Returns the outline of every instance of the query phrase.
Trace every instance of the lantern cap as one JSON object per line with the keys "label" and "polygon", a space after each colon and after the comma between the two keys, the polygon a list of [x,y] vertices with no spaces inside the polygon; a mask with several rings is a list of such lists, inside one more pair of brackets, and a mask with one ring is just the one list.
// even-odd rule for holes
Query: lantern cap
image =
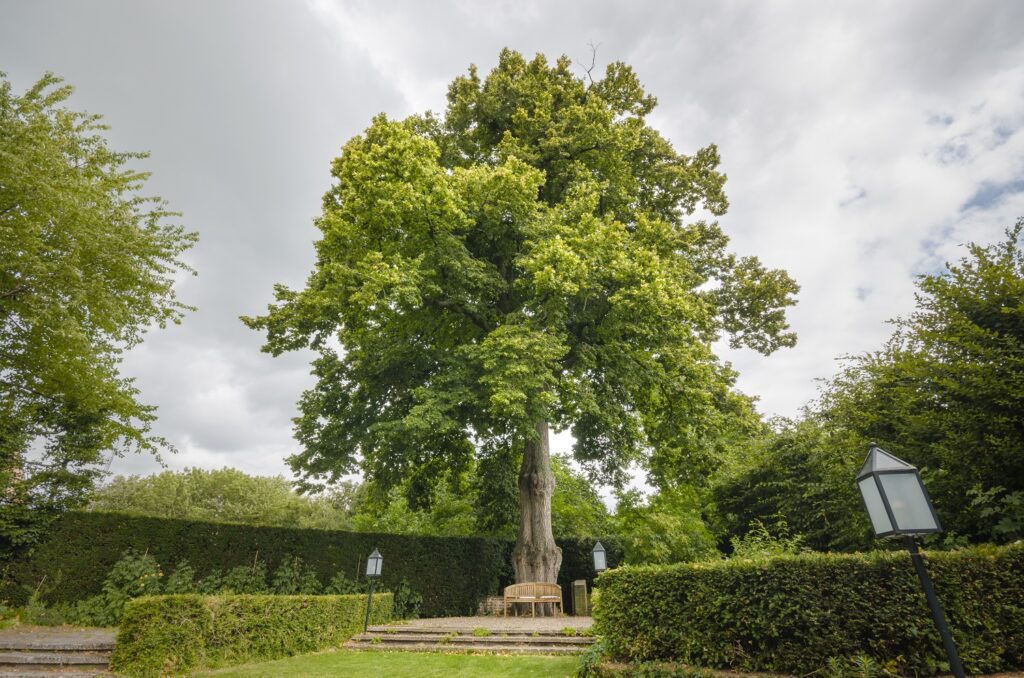
{"label": "lantern cap", "polygon": [[369,558],[374,558],[378,559],[382,557],[381,556],[377,548],[376,550],[376,547],[370,555]]}
{"label": "lantern cap", "polygon": [[593,549],[594,552],[605,552],[606,550],[604,546],[602,545],[600,541],[598,541],[595,545]]}
{"label": "lantern cap", "polygon": [[871,474],[880,471],[915,471],[916,467],[896,457],[890,453],[877,446],[873,441],[870,445],[869,451],[857,477],[858,480]]}

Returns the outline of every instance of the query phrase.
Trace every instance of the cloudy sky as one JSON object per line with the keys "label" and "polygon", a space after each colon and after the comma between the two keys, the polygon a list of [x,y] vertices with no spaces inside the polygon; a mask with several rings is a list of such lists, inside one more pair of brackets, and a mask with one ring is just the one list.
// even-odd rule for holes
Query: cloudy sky
{"label": "cloudy sky", "polygon": [[[180,448],[167,466],[236,467],[256,474],[288,474],[283,459],[296,449],[290,430],[297,397],[310,382],[307,354],[273,359],[259,351],[262,339],[236,319],[263,310],[275,282],[301,286],[313,263],[314,218],[329,182],[329,160],[380,111],[397,118],[428,109],[443,110],[447,82],[475,63],[486,73],[503,47],[590,62],[590,43],[597,46],[598,68],[615,59],[630,63],[660,103],[651,120],[683,153],[716,142],[722,155],[732,207],[721,222],[737,250],[789,271],[803,288],[791,318],[799,346],[767,357],[748,351],[721,351],[739,369],[741,390],[759,397],[763,414],[795,415],[816,392],[816,380],[834,373],[837,356],[875,349],[891,330],[884,322],[913,308],[913,277],[959,257],[965,241],[993,242],[1024,210],[1024,2],[556,2],[389,2],[225,0],[187,2],[0,0],[0,69],[22,91],[49,69],[77,87],[71,106],[105,115],[115,149],[151,151],[149,190],[166,198],[202,239],[189,258],[200,276],[181,282],[179,296],[200,308],[180,326],[152,334],[124,363],[148,402],[160,406],[158,430]],[[134,474],[158,469],[152,458],[115,460],[112,470]]]}

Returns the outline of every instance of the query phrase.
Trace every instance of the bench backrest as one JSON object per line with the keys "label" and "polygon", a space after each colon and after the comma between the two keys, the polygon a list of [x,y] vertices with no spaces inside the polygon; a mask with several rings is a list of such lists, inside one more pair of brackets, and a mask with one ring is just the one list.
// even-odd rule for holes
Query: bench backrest
{"label": "bench backrest", "polygon": [[534,582],[532,583],[522,583],[510,585],[503,590],[506,597],[520,597],[561,596],[561,589],[559,585],[551,583]]}

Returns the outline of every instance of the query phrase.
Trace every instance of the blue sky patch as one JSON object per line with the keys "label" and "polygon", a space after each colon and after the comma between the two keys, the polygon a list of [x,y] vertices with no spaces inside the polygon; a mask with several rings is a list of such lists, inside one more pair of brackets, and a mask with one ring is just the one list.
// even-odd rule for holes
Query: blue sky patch
{"label": "blue sky patch", "polygon": [[960,211],[962,213],[971,209],[986,209],[1000,201],[1003,197],[1024,191],[1024,178],[1019,178],[1011,181],[1000,183],[986,181],[980,184],[973,195],[961,206]]}

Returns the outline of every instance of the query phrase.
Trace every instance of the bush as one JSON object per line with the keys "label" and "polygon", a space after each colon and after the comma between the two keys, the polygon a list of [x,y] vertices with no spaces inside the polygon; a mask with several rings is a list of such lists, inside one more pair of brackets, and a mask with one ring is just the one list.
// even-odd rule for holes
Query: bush
{"label": "bush", "polygon": [[118,623],[125,605],[130,600],[138,597],[162,593],[161,579],[163,575],[159,565],[154,558],[147,553],[141,554],[129,550],[113,567],[104,580],[101,594],[65,607],[64,616],[69,622],[86,626],[114,626]]}
{"label": "bush", "polygon": [[[255,661],[264,661],[337,646],[362,629],[366,607],[366,596],[293,596],[235,595],[210,597],[198,595],[171,595],[140,598],[129,602],[124,611],[111,664],[112,670],[128,676],[176,675],[202,668],[213,668]],[[370,623],[390,622],[393,602],[389,593],[374,597]]]}
{"label": "bush", "polygon": [[[404,579],[410,591],[406,608],[414,607],[415,599],[419,595],[419,613],[424,616],[453,616],[474,614],[482,598],[499,593],[502,587],[512,582],[511,554],[513,543],[499,539],[389,535],[225,524],[89,512],[65,514],[53,527],[29,557],[11,564],[0,590],[0,599],[22,606],[33,588],[45,579],[49,584],[42,598],[49,603],[75,603],[102,593],[105,577],[126,549],[146,552],[167,571],[186,560],[190,572],[182,574],[174,592],[182,592],[186,580],[197,581],[196,592],[215,594],[231,588],[234,592],[257,592],[255,585],[288,561],[293,572],[299,558],[297,578],[281,578],[279,587],[292,586],[299,592],[314,586],[308,573],[314,573],[319,584],[330,584],[338,573],[351,573],[353,584],[363,593],[367,587],[362,575],[368,554],[376,547],[385,557],[382,588],[397,591]],[[564,553],[558,581],[568,600],[573,579],[593,580],[591,540],[557,540]],[[602,539],[612,566],[621,561],[621,549],[615,539]]]}
{"label": "bush", "polygon": [[412,589],[407,581],[403,579],[398,586],[393,592],[393,599],[394,603],[393,614],[396,619],[414,619],[420,617],[420,609],[422,602],[422,595],[416,592]]}
{"label": "bush", "polygon": [[[933,674],[946,669],[945,655],[909,557],[903,551],[862,555],[801,554],[754,560],[736,558],[719,562],[652,567],[622,567],[600,576],[601,597],[595,607],[596,632],[604,635],[611,657],[631,662],[672,661],[699,666],[748,670],[806,673],[827,667],[830,657],[860,657],[902,674]],[[970,674],[1022,668],[1024,658],[1024,543],[1008,547],[985,547],[928,554],[929,566],[964,664]]]}
{"label": "bush", "polygon": [[[129,550],[114,566],[104,581],[102,593],[84,600],[47,606],[42,599],[40,587],[33,591],[20,615],[26,622],[41,625],[57,625],[69,623],[85,626],[116,626],[120,620],[125,604],[132,599],[145,596],[203,593],[209,595],[315,595],[321,593],[328,595],[366,594],[363,586],[347,579],[343,572],[336,573],[326,588],[321,586],[314,571],[304,566],[300,558],[285,558],[275,572],[271,584],[267,585],[266,564],[255,560],[252,565],[238,566],[225,575],[215,571],[198,583],[194,581],[194,572],[186,561],[181,561],[176,569],[164,580],[159,566],[151,556]],[[393,592],[384,589],[379,592],[393,594],[393,618],[406,619],[418,617],[422,596],[411,589],[404,578]]]}
{"label": "bush", "polygon": [[281,595],[294,595],[299,594],[310,595],[319,593],[322,587],[314,569],[303,562],[301,558],[292,556],[286,556],[275,572],[271,586],[273,593]]}

